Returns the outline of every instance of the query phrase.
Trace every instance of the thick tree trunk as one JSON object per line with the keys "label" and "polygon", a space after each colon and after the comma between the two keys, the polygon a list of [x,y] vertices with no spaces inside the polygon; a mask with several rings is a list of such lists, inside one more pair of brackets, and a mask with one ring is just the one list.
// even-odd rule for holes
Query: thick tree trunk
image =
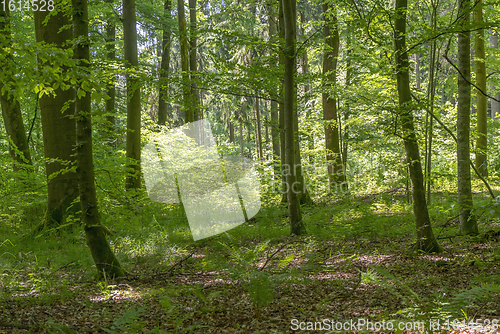
{"label": "thick tree trunk", "polygon": [[177,10],[179,29],[179,36],[181,63],[182,86],[183,96],[183,107],[185,119],[185,123],[189,123],[194,121],[194,115],[192,107],[191,87],[189,77],[189,61],[188,38],[187,26],[186,22],[184,4],[184,0],[177,0]]}
{"label": "thick tree trunk", "polygon": [[190,16],[190,44],[189,57],[190,71],[191,87],[192,107],[194,114],[194,119],[195,121],[203,118],[201,109],[200,108],[200,96],[197,85],[198,70],[197,67],[197,27],[196,4],[196,0],[189,0]]}
{"label": "thick tree trunk", "polygon": [[[76,173],[69,170],[75,164],[74,147],[76,140],[76,125],[73,117],[75,92],[73,88],[63,90],[60,86],[50,94],[45,94],[39,98],[41,113],[46,173],[48,185],[48,210],[44,222],[49,225],[62,223],[69,212],[75,212],[79,209],[71,205],[78,196],[78,179]],[[67,52],[67,46],[73,38],[71,29],[70,20],[63,12],[58,12],[54,15],[47,11],[34,11],[36,41],[54,45],[54,51],[58,53]],[[60,64],[45,61],[43,55],[38,55],[38,67],[40,72],[44,72],[44,67],[60,67]],[[67,74],[67,67],[63,67],[62,77]],[[46,24],[42,22],[51,14]]]}
{"label": "thick tree trunk", "polygon": [[415,131],[414,127],[409,74],[409,64],[405,41],[406,31],[406,18],[407,0],[396,0],[395,29],[395,34],[394,38],[395,44],[397,88],[398,92],[401,124],[407,159],[408,159],[409,170],[413,188],[412,194],[417,236],[417,248],[425,252],[439,252],[442,250],[434,236],[426,203],[425,192],[422,169],[419,150]]}
{"label": "thick tree trunk", "polygon": [[285,159],[284,174],[286,174],[287,196],[291,233],[295,235],[303,235],[306,231],[302,218],[299,193],[295,190],[298,183],[295,162],[295,142],[297,138],[294,125],[294,113],[297,111],[294,104],[295,100],[295,82],[296,58],[295,53],[296,21],[295,10],[296,0],[282,0],[284,18],[285,34],[285,52],[284,63],[285,67],[284,78],[284,119],[285,141]]}
{"label": "thick tree trunk", "polygon": [[[163,31],[162,44],[161,63],[161,67],[159,77],[159,96],[158,119],[158,125],[165,125],[166,123],[168,112],[168,93],[169,83],[170,61],[171,35],[171,29],[168,22]],[[171,20],[171,0],[165,0],[164,5],[164,16],[167,21]]]}
{"label": "thick tree trunk", "polygon": [[[75,110],[77,141],[77,172],[79,179],[79,191],[81,207],[85,208],[82,212],[82,216],[87,244],[90,250],[100,276],[111,278],[125,276],[124,272],[109,245],[99,218],[94,180],[94,171],[92,149],[91,99],[91,91],[85,91],[82,85],[85,75],[77,78],[77,89],[86,93],[77,97]],[[78,42],[74,50],[74,56],[80,69],[78,73],[85,74],[90,71],[89,64],[88,11],[87,0],[72,0],[73,12],[73,24],[75,37]]]}
{"label": "thick tree trunk", "polygon": [[329,186],[330,192],[342,191],[345,180],[345,169],[342,162],[339,140],[339,128],[337,122],[337,102],[335,97],[330,93],[336,87],[336,80],[337,60],[339,49],[339,36],[337,19],[333,8],[329,8],[328,4],[324,3],[323,8],[324,22],[325,20],[324,30],[326,46],[323,56],[323,74],[325,77],[324,92],[322,93],[323,105],[323,115],[325,122],[325,133],[326,157],[328,166]]}
{"label": "thick tree trunk", "polygon": [[0,7],[0,68],[4,71],[12,73],[6,77],[3,82],[0,82],[0,91],[4,86],[5,90],[0,94],[0,101],[5,128],[9,139],[9,153],[14,161],[13,170],[17,172],[22,165],[32,165],[31,157],[24,126],[20,105],[14,93],[16,89],[16,80],[15,76],[17,72],[15,63],[13,61],[12,54],[8,51],[12,42],[11,35],[9,6],[5,6],[5,12],[3,6]]}
{"label": "thick tree trunk", "polygon": [[[126,76],[127,86],[127,128],[126,147],[128,163],[127,166],[129,170],[126,180],[126,189],[137,189],[141,188],[140,145],[141,119],[141,104],[140,81],[138,74],[129,72]],[[134,72],[138,71],[137,41],[136,20],[136,12],[135,0],[123,0],[123,17],[124,49],[125,66],[127,70]]]}
{"label": "thick tree trunk", "polygon": [[[487,89],[486,86],[486,70],[485,57],[484,34],[484,29],[480,29],[475,32],[475,55],[476,77],[476,85],[482,92],[478,90],[476,91],[477,105],[477,138],[476,143],[475,166],[483,177],[488,177],[487,162],[487,98],[485,94]],[[483,24],[482,0],[479,0],[476,5],[474,11],[474,20],[476,24]]]}
{"label": "thick tree trunk", "polygon": [[472,212],[473,205],[471,187],[470,162],[470,114],[471,88],[469,83],[471,78],[470,67],[470,11],[471,9],[470,0],[460,0],[458,13],[459,21],[463,31],[458,33],[458,69],[460,73],[458,76],[458,96],[457,119],[457,166],[459,217],[462,234],[478,234],[478,229],[476,220]]}

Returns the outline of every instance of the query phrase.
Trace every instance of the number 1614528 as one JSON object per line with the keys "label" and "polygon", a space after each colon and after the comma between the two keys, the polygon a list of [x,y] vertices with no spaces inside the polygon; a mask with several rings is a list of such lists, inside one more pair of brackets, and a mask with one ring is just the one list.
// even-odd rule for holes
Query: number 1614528
{"label": "number 1614528", "polygon": [[0,2],[3,8],[3,11],[9,10],[10,11],[53,11],[55,7],[54,0],[17,0],[19,1],[11,0],[3,0]]}

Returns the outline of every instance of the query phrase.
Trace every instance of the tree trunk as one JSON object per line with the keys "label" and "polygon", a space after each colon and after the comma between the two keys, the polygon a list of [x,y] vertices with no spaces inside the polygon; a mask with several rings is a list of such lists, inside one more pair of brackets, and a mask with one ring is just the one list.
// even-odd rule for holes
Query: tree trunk
{"label": "tree trunk", "polygon": [[439,252],[442,250],[434,236],[426,203],[425,192],[420,156],[416,135],[414,128],[412,105],[410,89],[409,68],[409,64],[405,41],[406,31],[406,18],[407,0],[396,0],[395,29],[394,43],[395,41],[396,71],[397,86],[399,101],[399,111],[405,147],[413,189],[412,194],[417,236],[417,248],[425,252]]}
{"label": "tree trunk", "polygon": [[[113,72],[109,79],[107,87],[107,94],[109,98],[106,102],[105,108],[106,114],[106,124],[105,129],[106,133],[106,137],[108,137],[108,142],[111,146],[114,142],[114,138],[116,134],[115,129],[115,115],[116,90],[115,86],[116,76]],[[106,42],[107,58],[110,64],[114,64],[116,55],[115,49],[116,27],[113,16],[109,15],[107,19],[106,26],[106,36],[105,38]],[[106,0],[107,3],[113,6],[113,0]]]}
{"label": "tree trunk", "polygon": [[189,57],[190,69],[191,89],[192,105],[192,109],[194,113],[194,119],[195,121],[203,118],[202,113],[200,107],[200,97],[196,82],[198,74],[197,63],[197,28],[196,5],[196,0],[189,0],[190,16],[190,44]]}
{"label": "tree trunk", "polygon": [[229,124],[230,136],[230,142],[234,144],[235,140],[234,135],[234,127],[233,123],[230,118],[229,120]]}
{"label": "tree trunk", "polygon": [[22,165],[32,165],[32,161],[21,112],[20,104],[15,95],[17,85],[15,76],[17,72],[15,63],[13,61],[12,53],[8,51],[10,46],[12,42],[11,35],[9,6],[5,6],[5,12],[2,5],[0,11],[0,68],[4,71],[12,73],[7,75],[3,82],[0,82],[0,91],[3,85],[5,89],[0,96],[0,101],[4,123],[7,135],[9,139],[9,153],[14,161],[13,170],[18,171]]}
{"label": "tree trunk", "polygon": [[295,187],[298,182],[295,167],[295,142],[298,138],[294,131],[294,114],[296,111],[294,104],[295,100],[295,82],[296,58],[295,53],[296,23],[295,10],[296,0],[287,0],[282,1],[285,31],[285,38],[284,63],[285,67],[284,78],[284,119],[285,141],[285,163],[284,170],[289,169],[286,173],[287,196],[291,233],[298,236],[307,233],[302,218],[299,194],[295,191]]}
{"label": "tree trunk", "polygon": [[[286,156],[285,158],[286,147],[285,132],[285,127],[284,94],[283,92],[284,88],[284,76],[280,77],[279,98],[279,123],[280,145],[281,174],[282,178],[282,202],[287,202],[287,185],[286,176],[284,172]],[[282,46],[285,39],[285,28],[283,8],[283,0],[279,0],[278,20],[279,26],[278,25],[279,42]],[[283,52],[280,52],[279,59],[279,69],[283,68],[285,63],[285,56]]]}
{"label": "tree trunk", "polygon": [[[275,96],[273,93],[273,100],[271,100],[270,112],[271,122],[271,135],[273,154],[274,175],[274,179],[277,180],[280,174],[279,161],[281,155],[280,146],[280,132],[278,110],[278,103],[274,100]],[[276,17],[275,17],[273,4],[268,5],[269,14],[268,18],[269,26],[269,38],[274,41],[277,37],[277,29],[275,21]],[[277,66],[276,59],[270,53],[270,59],[272,60],[271,67]],[[276,91],[272,92],[276,94]],[[274,51],[270,50],[271,53]],[[276,89],[279,90],[279,87]]]}
{"label": "tree trunk", "polygon": [[[48,185],[48,208],[44,223],[48,225],[63,223],[68,213],[68,208],[72,213],[79,210],[70,204],[78,197],[78,179],[76,173],[69,170],[75,165],[74,148],[76,141],[76,125],[73,117],[75,92],[73,88],[63,90],[60,86],[50,94],[45,94],[39,98],[42,124],[46,173]],[[59,52],[68,52],[67,46],[73,38],[71,29],[70,20],[63,12],[52,13],[47,11],[34,11],[36,41],[54,45]],[[38,55],[38,69],[42,74],[45,67],[61,67],[54,61],[45,61],[43,55]],[[66,75],[68,68],[63,66],[62,76]],[[46,24],[42,22],[51,14]],[[48,84],[54,85],[54,82]]]}
{"label": "tree trunk", "polygon": [[255,105],[256,117],[257,129],[257,133],[258,155],[260,160],[263,160],[263,156],[262,137],[261,130],[260,113],[260,109],[258,97],[258,92],[256,91]]}
{"label": "tree trunk", "polygon": [[243,126],[240,122],[239,130],[240,138],[240,146],[241,156],[244,157],[244,145],[243,130]]}
{"label": "tree trunk", "polygon": [[325,41],[326,44],[323,56],[323,74],[325,78],[324,90],[322,94],[323,104],[323,114],[325,122],[325,133],[326,157],[328,166],[329,186],[330,192],[338,191],[342,191],[343,185],[345,181],[345,169],[342,163],[339,140],[339,133],[337,121],[337,102],[335,97],[331,95],[331,91],[335,89],[336,81],[337,60],[339,49],[339,36],[337,18],[333,8],[329,8],[329,4],[323,3],[323,12],[325,23],[324,27]]}
{"label": "tree trunk", "polygon": [[82,219],[86,236],[86,240],[97,268],[99,275],[111,278],[126,276],[109,245],[99,218],[94,180],[94,171],[92,149],[91,99],[91,91],[85,91],[82,85],[86,76],[90,72],[89,61],[88,14],[87,0],[72,0],[73,12],[73,27],[77,44],[73,52],[82,76],[77,78],[77,88],[79,92],[77,97],[75,110],[77,141],[77,172],[79,179],[79,191],[81,207],[85,208],[82,212]]}
{"label": "tree trunk", "polygon": [[[484,34],[484,29],[480,29],[475,32],[475,54],[476,76],[476,85],[482,92],[478,90],[476,91],[477,105],[477,132],[476,147],[475,162],[476,168],[484,178],[488,176],[487,163],[487,99],[485,94],[486,92],[486,70],[485,57]],[[483,8],[482,0],[479,0],[476,5],[474,11],[474,19],[475,23],[480,25],[484,23],[483,20],[482,6]]]}
{"label": "tree trunk", "polygon": [[459,217],[461,228],[461,233],[466,234],[477,234],[478,230],[476,219],[472,212],[473,205],[471,187],[470,162],[470,113],[471,91],[469,82],[471,77],[470,68],[470,13],[471,9],[470,0],[460,0],[458,13],[459,23],[463,29],[458,35],[458,68],[459,72],[458,79],[458,95],[457,118],[457,166]]}
{"label": "tree trunk", "polygon": [[[169,22],[167,22],[163,29],[162,46],[162,50],[161,67],[159,77],[159,96],[158,119],[158,125],[165,125],[166,123],[168,112],[168,93],[169,83],[170,61],[171,35],[171,30]],[[165,0],[164,5],[164,16],[167,21],[171,20],[171,0]]]}
{"label": "tree trunk", "polygon": [[[495,97],[496,101],[494,99],[490,99],[491,105],[491,118],[493,119],[499,115],[500,115],[500,101],[500,93],[496,93],[494,97]],[[490,40],[492,48],[498,49],[498,34],[496,31],[492,30],[491,29]],[[494,87],[493,91],[494,91],[499,88],[498,87]]]}
{"label": "tree trunk", "polygon": [[177,0],[177,10],[179,29],[179,38],[180,48],[182,81],[183,101],[183,106],[185,118],[185,123],[189,123],[194,121],[194,115],[192,107],[191,88],[189,77],[189,60],[188,41],[188,37],[185,14],[184,4],[184,0]]}
{"label": "tree trunk", "polygon": [[[344,108],[344,137],[342,149],[342,163],[347,174],[347,160],[349,137],[349,125],[348,121],[350,114],[350,101],[349,96],[345,99]],[[347,54],[346,65],[345,88],[344,90],[347,91],[350,89],[352,72],[351,65],[351,59],[350,55],[352,51],[351,50],[351,29],[350,24],[351,23],[347,22],[347,27],[346,50]],[[346,182],[347,180],[347,175],[346,176]]]}
{"label": "tree trunk", "polygon": [[[126,180],[126,189],[137,189],[141,188],[140,145],[141,117],[141,105],[140,82],[139,76],[133,72],[126,75],[127,87],[127,130],[126,147],[128,163],[127,166],[129,170]],[[123,17],[124,51],[125,65],[128,70],[134,72],[138,71],[137,42],[136,19],[135,10],[136,12],[135,0],[123,0]]]}

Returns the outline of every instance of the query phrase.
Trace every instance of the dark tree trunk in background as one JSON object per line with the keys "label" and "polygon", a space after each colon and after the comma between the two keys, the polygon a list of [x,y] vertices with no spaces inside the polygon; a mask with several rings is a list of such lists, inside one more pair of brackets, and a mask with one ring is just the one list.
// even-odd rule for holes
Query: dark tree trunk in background
{"label": "dark tree trunk in background", "polygon": [[6,51],[10,47],[12,43],[10,23],[10,15],[8,6],[5,6],[5,12],[2,5],[0,7],[0,68],[4,71],[9,70],[10,74],[0,83],[0,92],[4,87],[6,90],[0,94],[0,101],[4,123],[7,135],[10,140],[9,145],[9,152],[14,162],[13,170],[16,171],[23,165],[32,165],[31,157],[24,126],[21,109],[19,102],[15,96],[16,87],[17,85],[15,76],[17,72],[15,63],[13,61],[12,53]]}
{"label": "dark tree trunk in background", "polygon": [[[45,221],[46,225],[61,224],[69,213],[75,213],[78,209],[72,203],[78,196],[78,179],[76,173],[68,170],[75,164],[74,147],[76,140],[76,125],[73,117],[75,92],[73,88],[65,90],[59,87],[52,92],[56,95],[44,94],[39,100],[41,114],[46,172],[48,185],[48,209]],[[45,11],[34,11],[36,43],[44,42],[52,45],[56,48],[55,53],[67,52],[67,46],[73,38],[69,17],[60,12],[50,16],[46,24],[43,22],[51,12]],[[45,62],[44,55],[38,54],[38,68],[41,73],[44,67],[60,67],[56,59],[53,64],[50,60]],[[68,71],[67,67],[63,67],[63,75]]]}
{"label": "dark tree trunk in background", "polygon": [[[165,27],[164,25],[162,41],[161,66],[159,77],[159,96],[158,119],[158,125],[165,125],[166,123],[168,112],[168,96],[170,64],[171,33],[171,27],[170,29],[169,21]],[[164,16],[167,21],[171,20],[171,0],[165,0],[164,5]]]}
{"label": "dark tree trunk in background", "polygon": [[472,212],[473,205],[471,187],[470,160],[470,118],[471,88],[469,83],[471,78],[470,65],[470,17],[471,5],[470,0],[459,0],[458,22],[464,31],[458,33],[458,69],[461,74],[458,74],[458,95],[457,118],[457,168],[458,190],[459,217],[461,229],[462,234],[477,234],[478,230],[476,219]]}
{"label": "dark tree trunk in background", "polygon": [[426,203],[425,192],[420,155],[413,120],[413,110],[410,90],[409,67],[408,55],[406,51],[406,18],[407,0],[396,0],[395,29],[395,34],[394,38],[395,46],[397,87],[399,99],[399,112],[401,123],[403,137],[412,185],[413,207],[416,225],[417,239],[417,248],[425,252],[439,252],[442,250],[434,236]]}
{"label": "dark tree trunk in background", "polygon": [[[500,115],[500,101],[500,93],[496,93],[494,97],[495,97],[496,101],[494,99],[490,99],[491,105],[491,118],[493,119],[499,115]],[[491,30],[490,40],[492,48],[498,49],[498,33],[495,31]],[[498,87],[494,87],[497,88],[494,90],[498,89]]]}
{"label": "dark tree trunk in background", "polygon": [[255,104],[257,132],[258,155],[260,160],[264,159],[263,158],[263,154],[262,137],[261,130],[260,111],[260,106],[258,98],[258,92],[256,92]]}
{"label": "dark tree trunk in background", "polygon": [[[126,276],[109,245],[99,218],[94,180],[94,171],[92,149],[91,99],[91,92],[87,91],[84,95],[77,96],[75,110],[77,141],[76,149],[77,153],[77,172],[79,179],[79,192],[82,211],[82,220],[86,236],[86,241],[91,253],[99,275],[109,278]],[[80,74],[90,74],[89,59],[88,14],[87,0],[72,0],[74,33],[77,41],[74,51],[74,58],[77,60]],[[77,89],[84,92],[82,83],[85,76],[77,77]]]}
{"label": "dark tree trunk in background", "polygon": [[285,141],[285,163],[284,174],[286,174],[287,196],[291,233],[295,235],[301,235],[307,233],[302,218],[300,203],[300,194],[294,188],[298,182],[295,167],[295,141],[298,140],[296,133],[294,133],[294,113],[297,111],[294,104],[295,100],[295,85],[296,57],[295,53],[296,21],[295,10],[296,0],[282,0],[284,18],[285,32],[285,52],[284,63],[285,67],[284,78],[284,119]]}

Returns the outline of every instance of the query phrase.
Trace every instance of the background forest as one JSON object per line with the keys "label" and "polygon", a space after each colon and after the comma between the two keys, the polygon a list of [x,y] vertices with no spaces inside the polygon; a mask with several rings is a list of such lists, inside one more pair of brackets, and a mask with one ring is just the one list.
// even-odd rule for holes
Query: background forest
{"label": "background forest", "polygon": [[[0,332],[75,333],[93,332],[122,333],[284,333],[303,330],[339,332],[495,332],[500,324],[500,251],[498,243],[500,236],[500,99],[499,2],[495,0],[329,0],[323,1],[181,0],[107,1],[79,0],[1,1],[0,6],[0,97],[3,120],[0,130]],[[194,241],[183,204],[163,203],[152,197],[140,152],[161,133],[203,119],[209,121],[219,155],[226,157],[244,157],[253,161],[259,183],[261,211],[241,225],[210,238]],[[337,323],[365,320],[355,328],[335,327]],[[393,324],[391,328],[370,328],[366,321]]]}

